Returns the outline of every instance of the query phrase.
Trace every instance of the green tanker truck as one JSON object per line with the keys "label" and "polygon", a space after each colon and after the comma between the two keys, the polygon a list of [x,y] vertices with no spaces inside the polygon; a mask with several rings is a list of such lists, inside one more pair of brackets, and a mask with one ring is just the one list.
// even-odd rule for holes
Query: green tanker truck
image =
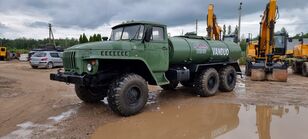
{"label": "green tanker truck", "polygon": [[148,22],[143,21],[137,22],[133,21],[114,26],[109,41],[80,44],[69,48],[64,51],[63,56],[64,71],[50,74],[50,79],[67,83],[75,84],[75,91],[78,97],[85,102],[91,103],[100,101],[107,96],[108,104],[113,111],[121,115],[126,116],[134,115],[142,110],[146,103],[148,98],[148,85],[160,85],[164,90],[175,89],[180,82],[184,86],[193,88],[198,96],[205,97],[214,95],[218,90],[225,92],[229,92],[234,89],[236,82],[236,75],[242,73],[237,62],[241,54],[240,46],[230,41],[217,41],[194,35],[187,35],[168,38],[166,26],[158,23]]}

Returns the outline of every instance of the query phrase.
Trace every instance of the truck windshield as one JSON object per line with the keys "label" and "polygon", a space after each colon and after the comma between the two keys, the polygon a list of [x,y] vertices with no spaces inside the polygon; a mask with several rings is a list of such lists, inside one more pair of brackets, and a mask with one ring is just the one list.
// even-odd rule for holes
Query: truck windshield
{"label": "truck windshield", "polygon": [[137,40],[141,40],[143,35],[144,30],[144,26],[142,25],[133,25],[129,26],[121,27],[113,29],[111,35],[110,39],[111,41],[122,40],[131,40],[133,39]]}

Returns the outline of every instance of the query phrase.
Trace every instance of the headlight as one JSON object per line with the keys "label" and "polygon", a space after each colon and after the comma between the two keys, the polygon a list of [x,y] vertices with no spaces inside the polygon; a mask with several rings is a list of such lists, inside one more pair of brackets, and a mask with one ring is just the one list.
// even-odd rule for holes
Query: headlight
{"label": "headlight", "polygon": [[87,69],[90,73],[91,72],[93,68],[92,64],[88,63],[87,65]]}

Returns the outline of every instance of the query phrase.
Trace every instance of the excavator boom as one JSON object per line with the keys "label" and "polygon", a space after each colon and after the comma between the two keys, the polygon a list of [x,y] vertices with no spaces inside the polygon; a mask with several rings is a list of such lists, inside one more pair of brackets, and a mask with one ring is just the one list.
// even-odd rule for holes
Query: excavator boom
{"label": "excavator boom", "polygon": [[216,16],[214,13],[214,6],[213,4],[209,4],[208,8],[207,23],[207,28],[208,38],[210,38],[214,40],[220,40],[221,38],[221,32],[222,30],[220,26],[218,26]]}

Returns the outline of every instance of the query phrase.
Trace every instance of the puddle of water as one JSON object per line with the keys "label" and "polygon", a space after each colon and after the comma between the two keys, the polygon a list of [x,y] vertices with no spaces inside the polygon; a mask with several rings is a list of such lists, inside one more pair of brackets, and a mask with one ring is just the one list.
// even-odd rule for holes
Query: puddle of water
{"label": "puddle of water", "polygon": [[170,139],[174,138],[179,139],[183,138],[202,139],[210,139],[214,138],[225,139],[235,138],[264,139],[277,138],[281,139],[285,138],[288,139],[292,138],[303,139],[308,138],[307,128],[308,122],[308,109],[304,107],[292,106],[259,106],[249,105],[227,104],[206,104],[198,105],[184,104],[182,105],[173,105],[161,106],[158,110],[147,112],[121,120],[116,122],[103,125],[96,130],[92,136],[93,139],[107,138],[124,139],[165,138]]}

